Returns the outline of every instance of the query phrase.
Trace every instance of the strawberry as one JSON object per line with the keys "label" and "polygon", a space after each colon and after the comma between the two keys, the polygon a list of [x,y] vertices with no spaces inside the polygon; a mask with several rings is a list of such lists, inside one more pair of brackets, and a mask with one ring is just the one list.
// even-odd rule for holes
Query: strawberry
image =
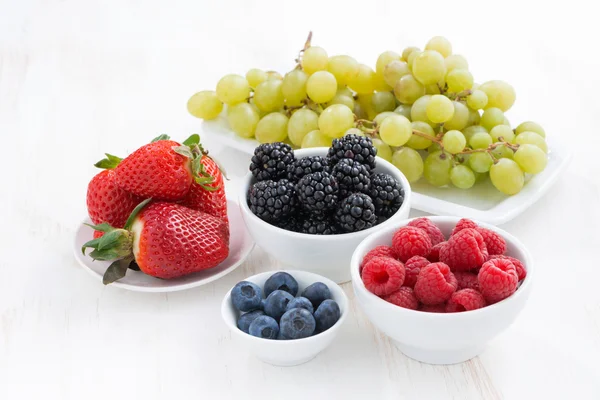
{"label": "strawberry", "polygon": [[94,249],[89,255],[96,260],[115,260],[104,274],[103,283],[109,284],[125,276],[128,267],[134,260],[142,272],[155,277],[166,279],[174,278],[214,267],[226,259],[229,253],[229,229],[226,222],[203,212],[190,209],[179,204],[164,202],[155,202],[148,204],[151,199],[147,199],[137,206],[122,229],[114,228],[105,223],[91,227],[105,233],[102,237],[85,243],[81,250],[85,253],[86,248]]}

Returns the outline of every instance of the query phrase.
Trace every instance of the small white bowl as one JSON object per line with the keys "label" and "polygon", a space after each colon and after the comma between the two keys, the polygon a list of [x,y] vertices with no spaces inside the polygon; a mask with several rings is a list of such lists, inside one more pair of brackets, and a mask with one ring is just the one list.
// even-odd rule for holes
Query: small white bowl
{"label": "small white bowl", "polygon": [[[503,236],[507,243],[508,250],[506,254],[521,260],[527,271],[527,276],[513,295],[506,299],[481,309],[459,313],[439,314],[406,309],[387,302],[366,289],[359,273],[360,262],[368,251],[379,245],[390,245],[393,234],[400,228],[407,225],[410,220],[406,220],[394,226],[378,232],[370,236],[359,245],[353,255],[351,263],[352,282],[356,298],[361,308],[376,327],[392,339],[394,343],[405,355],[416,360],[432,364],[452,364],[469,360],[482,352],[487,342],[510,326],[524,306],[530,294],[534,275],[534,265],[531,256],[523,244],[510,234],[496,227],[475,221],[481,226],[494,231]],[[427,217],[438,226],[447,238],[460,218],[444,216]]]}
{"label": "small white bowl", "polygon": [[[338,283],[348,282],[351,278],[350,271],[348,267],[353,251],[360,242],[372,233],[393,225],[408,217],[411,201],[411,190],[409,182],[399,169],[382,158],[377,157],[375,172],[380,173],[387,173],[393,176],[402,186],[405,194],[402,206],[394,215],[384,222],[371,228],[358,232],[333,235],[311,235],[288,231],[272,225],[262,220],[251,212],[247,202],[247,194],[250,187],[255,181],[250,172],[243,178],[241,189],[239,193],[239,202],[242,212],[242,216],[250,233],[257,244],[273,257],[287,266],[298,269],[310,271],[327,277]],[[310,148],[295,151],[296,158],[319,155],[326,156],[329,148]]]}
{"label": "small white bowl", "polygon": [[[348,299],[344,292],[335,282],[316,274],[304,271],[284,270],[296,279],[299,285],[298,295],[309,285],[316,282],[321,282],[328,286],[332,296],[339,306],[341,315],[336,324],[326,331],[307,338],[291,340],[272,340],[255,337],[240,330],[237,326],[237,320],[241,314],[233,305],[231,298],[231,290],[228,291],[222,303],[221,310],[223,320],[240,343],[259,359],[267,363],[279,366],[294,366],[308,362],[331,344],[338,334],[348,314]],[[243,280],[254,283],[263,288],[266,280],[277,271],[269,271],[249,277]]]}

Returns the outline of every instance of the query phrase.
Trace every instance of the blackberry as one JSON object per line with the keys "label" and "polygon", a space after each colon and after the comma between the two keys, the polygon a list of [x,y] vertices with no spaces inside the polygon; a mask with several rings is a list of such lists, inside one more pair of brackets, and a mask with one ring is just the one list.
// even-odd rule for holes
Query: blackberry
{"label": "blackberry", "polygon": [[330,168],[328,164],[328,160],[326,158],[319,156],[309,156],[299,159],[295,160],[292,164],[288,165],[287,170],[287,178],[291,181],[297,182],[304,176],[311,173],[318,172],[330,172]]}
{"label": "blackberry", "polygon": [[337,234],[338,230],[332,218],[325,214],[314,213],[310,215],[304,220],[300,226],[300,232],[302,233],[316,235],[328,235]]}
{"label": "blackberry", "polygon": [[372,200],[368,195],[361,193],[354,193],[345,198],[341,203],[335,214],[335,220],[343,231],[348,232],[355,232],[373,227],[377,221],[377,217],[375,214],[375,207]]}
{"label": "blackberry", "polygon": [[332,174],[339,184],[339,197],[343,198],[354,192],[361,192],[369,195],[371,181],[367,167],[357,161],[346,158],[341,160],[332,168]]}
{"label": "blackberry", "polygon": [[301,228],[302,221],[302,217],[297,214],[293,214],[287,217],[277,220],[272,224],[282,229],[294,232],[300,232]]}
{"label": "blackberry", "polygon": [[366,166],[371,170],[375,169],[376,162],[375,158],[377,153],[377,149],[374,146],[371,139],[367,137],[354,134],[350,134],[334,140],[328,152],[328,157],[332,166],[336,164],[342,159],[347,158],[353,159]]}
{"label": "blackberry", "polygon": [[269,222],[273,222],[292,214],[297,210],[297,202],[294,185],[286,179],[282,179],[276,182],[269,180],[257,182],[251,188],[248,195],[248,202],[250,209],[255,215],[264,220]]}
{"label": "blackberry", "polygon": [[339,187],[337,181],[328,172],[316,172],[304,176],[296,185],[296,193],[301,204],[304,209],[313,212],[324,212],[334,207],[338,200],[338,195]]}
{"label": "blackberry", "polygon": [[251,159],[250,170],[254,176],[258,181],[271,180],[277,180],[281,178],[285,178],[287,167],[293,163],[295,158],[292,148],[287,144],[278,142],[276,143],[267,143],[259,145],[255,150]]}
{"label": "blackberry", "polygon": [[371,176],[371,187],[369,193],[375,206],[376,214],[381,217],[388,218],[397,212],[403,203],[404,199],[404,190],[400,184],[395,178],[388,174],[380,173]]}

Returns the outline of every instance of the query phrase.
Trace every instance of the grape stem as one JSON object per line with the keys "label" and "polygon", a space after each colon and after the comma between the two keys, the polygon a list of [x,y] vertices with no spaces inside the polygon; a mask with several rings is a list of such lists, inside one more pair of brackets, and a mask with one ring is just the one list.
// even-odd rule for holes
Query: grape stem
{"label": "grape stem", "polygon": [[296,64],[297,62],[296,69],[301,69],[302,56],[305,51],[311,46],[312,35],[312,31],[309,31],[309,33],[304,45],[303,49],[299,51],[298,55],[295,60]]}

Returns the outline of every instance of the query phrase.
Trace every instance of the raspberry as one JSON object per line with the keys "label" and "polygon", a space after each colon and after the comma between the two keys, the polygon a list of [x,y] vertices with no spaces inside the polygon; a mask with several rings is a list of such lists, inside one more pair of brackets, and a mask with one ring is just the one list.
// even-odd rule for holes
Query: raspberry
{"label": "raspberry", "polygon": [[482,294],[476,290],[472,289],[463,289],[455,292],[448,301],[446,305],[446,312],[460,312],[473,310],[485,307],[486,303],[484,298]]}
{"label": "raspberry", "polygon": [[419,228],[409,226],[405,226],[398,230],[394,235],[392,239],[392,246],[398,255],[399,259],[403,262],[405,262],[410,258],[416,255],[426,257],[429,253],[432,246],[431,240],[425,231]]}
{"label": "raspberry", "polygon": [[501,255],[506,252],[507,248],[506,242],[502,236],[495,232],[485,228],[477,228],[476,230],[481,234],[483,238],[487,248],[489,255]]}
{"label": "raspberry", "polygon": [[484,297],[489,303],[495,303],[504,299],[513,294],[516,290],[518,282],[518,276],[514,265],[509,259],[492,259],[483,264],[478,275],[479,286]]}
{"label": "raspberry", "polygon": [[439,256],[440,251],[442,247],[446,245],[447,242],[442,242],[433,246],[427,258],[430,262],[438,262],[440,261]]}
{"label": "raspberry", "polygon": [[478,226],[477,224],[471,220],[464,218],[460,219],[454,228],[451,233],[451,236],[455,235],[455,234],[464,229],[469,228],[475,229],[479,227]]}
{"label": "raspberry", "polygon": [[525,268],[522,262],[519,260],[513,257],[502,255],[492,255],[488,258],[491,259],[507,259],[511,261],[515,267],[518,277],[519,281],[525,279],[527,273]]}
{"label": "raspberry", "polygon": [[422,304],[419,309],[419,311],[425,312],[436,313],[444,313],[446,312],[446,308],[445,304],[427,305]]}
{"label": "raspberry", "polygon": [[446,263],[454,271],[468,271],[479,267],[488,259],[488,252],[482,236],[477,230],[470,228],[466,228],[451,236],[446,245],[441,248],[439,256],[441,262]]}
{"label": "raspberry", "polygon": [[389,246],[382,245],[376,247],[371,250],[364,256],[360,266],[360,272],[364,266],[368,262],[373,258],[379,256],[392,258],[397,259],[397,255],[393,248]]}
{"label": "raspberry", "polygon": [[414,294],[413,289],[405,286],[403,286],[397,291],[391,294],[384,297],[384,301],[385,300],[400,307],[415,310],[418,308],[419,303],[417,299]]}
{"label": "raspberry", "polygon": [[408,223],[408,226],[412,226],[423,229],[427,233],[431,240],[433,246],[445,241],[445,237],[439,228],[432,222],[427,218],[423,217],[415,219]]}
{"label": "raspberry", "polygon": [[458,290],[466,289],[470,289],[479,290],[479,284],[477,274],[470,272],[458,271],[453,273],[456,277],[458,286],[457,287]]}
{"label": "raspberry", "polygon": [[388,295],[398,290],[403,284],[405,277],[405,269],[403,264],[397,260],[387,257],[373,257],[364,267],[362,273],[362,278],[366,288],[376,295],[381,296]]}
{"label": "raspberry", "polygon": [[423,257],[419,256],[412,256],[405,264],[405,272],[406,270],[404,285],[413,288],[416,283],[418,275],[421,269],[426,266],[430,264],[429,260]]}
{"label": "raspberry", "polygon": [[457,281],[447,264],[441,263],[431,263],[420,270],[414,289],[415,295],[423,304],[430,305],[440,304],[448,300],[455,291],[457,287]]}

